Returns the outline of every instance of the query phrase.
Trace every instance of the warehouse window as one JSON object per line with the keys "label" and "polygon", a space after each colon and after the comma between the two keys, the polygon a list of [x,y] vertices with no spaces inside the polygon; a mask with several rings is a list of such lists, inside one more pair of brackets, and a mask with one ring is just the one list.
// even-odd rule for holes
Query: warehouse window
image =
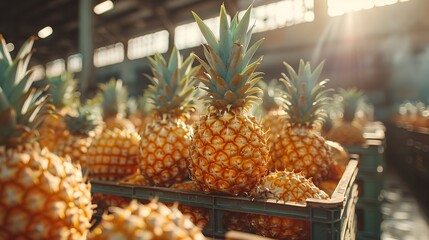
{"label": "warehouse window", "polygon": [[37,81],[42,80],[45,76],[45,68],[41,65],[37,65],[33,67],[32,66],[33,74],[31,76],[31,81]]}
{"label": "warehouse window", "polygon": [[[200,32],[199,28],[196,22],[185,24],[179,26],[175,28],[175,44],[178,49],[183,49],[197,46],[201,44],[206,42],[203,36]],[[216,38],[220,37],[219,36],[219,31],[216,29],[219,29],[219,17],[214,17],[216,18],[212,18],[204,20],[206,24],[213,32]]]}
{"label": "warehouse window", "polygon": [[[258,6],[253,9],[251,19],[255,22],[254,32],[261,32],[283,27],[305,22],[310,22],[314,20],[314,0],[285,0],[274,3]],[[196,22],[190,23],[178,26],[175,30],[175,44],[179,50],[180,49],[194,47],[206,42],[199,29]],[[213,32],[218,39],[219,31],[219,17],[203,20]],[[244,9],[243,11],[239,12],[239,18],[241,18],[245,11]]]}
{"label": "warehouse window", "polygon": [[94,55],[94,64],[96,67],[100,67],[122,62],[124,59],[124,45],[121,43],[118,43],[104,47],[99,48],[95,50]]}
{"label": "warehouse window", "polygon": [[65,70],[65,63],[64,59],[58,59],[51,62],[48,62],[46,65],[46,76],[48,77],[52,77],[61,75]]}
{"label": "warehouse window", "polygon": [[408,0],[328,0],[328,14],[331,16],[338,16],[348,12],[356,11],[389,5],[395,4],[396,3],[410,1]]}
{"label": "warehouse window", "polygon": [[[284,0],[278,2],[255,7],[252,12],[252,16],[251,17],[255,22],[254,32],[262,32],[288,26],[305,22],[310,22],[314,20],[314,0]],[[240,18],[244,13],[245,11],[241,11],[239,14]]]}
{"label": "warehouse window", "polygon": [[67,69],[72,72],[80,72],[82,69],[82,58],[81,54],[75,54],[70,56],[69,55],[67,62]]}
{"label": "warehouse window", "polygon": [[137,37],[129,40],[128,43],[128,48],[127,57],[131,60],[148,56],[152,55],[156,53],[163,53],[167,52],[168,48],[169,39],[169,35],[168,31],[165,30],[157,32]]}

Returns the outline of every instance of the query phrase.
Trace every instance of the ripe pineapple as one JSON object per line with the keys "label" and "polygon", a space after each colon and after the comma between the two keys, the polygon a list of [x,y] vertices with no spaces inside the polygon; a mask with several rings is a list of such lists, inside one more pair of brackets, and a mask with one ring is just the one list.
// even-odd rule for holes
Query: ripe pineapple
{"label": "ripe pineapple", "polygon": [[138,168],[134,171],[136,172],[131,175],[125,177],[119,180],[118,183],[125,184],[133,185],[150,186],[150,185],[149,181],[145,179]]}
{"label": "ripe pineapple", "polygon": [[60,156],[64,157],[68,155],[71,159],[73,163],[78,163],[83,167],[81,168],[86,168],[87,164],[87,153],[92,141],[96,134],[95,129],[101,125],[99,125],[100,121],[95,114],[89,109],[79,105],[76,109],[77,114],[67,114],[63,119],[67,127],[68,132],[70,133],[68,137],[63,141],[54,149],[54,153]]}
{"label": "ripe pineapple", "polygon": [[285,126],[277,137],[271,152],[272,160],[276,170],[285,170],[302,172],[306,178],[311,178],[316,182],[326,178],[332,160],[330,150],[324,139],[316,128],[325,117],[325,113],[323,108],[327,103],[327,95],[330,90],[325,90],[324,86],[327,80],[317,82],[323,67],[323,63],[318,65],[316,69],[312,72],[309,63],[305,63],[302,59],[299,64],[298,74],[289,64],[284,63],[288,71],[290,78],[283,74],[281,81],[286,85],[286,90],[282,96],[283,106],[288,115],[288,125]]}
{"label": "ripe pineapple", "polygon": [[259,72],[253,72],[262,60],[262,57],[249,64],[250,60],[261,43],[262,39],[249,48],[249,44],[252,33],[252,26],[249,30],[249,21],[252,7],[249,7],[239,22],[237,14],[229,23],[224,5],[222,5],[220,11],[220,39],[216,40],[213,33],[197,15],[193,13],[197,23],[208,44],[203,46],[206,62],[197,57],[207,73],[198,79],[207,93],[203,98],[209,105],[206,114],[201,116],[199,121],[194,125],[194,134],[191,146],[191,174],[193,179],[206,192],[222,192],[234,195],[249,193],[256,185],[261,177],[266,174],[266,167],[269,157],[269,151],[265,134],[261,125],[249,112],[253,104],[262,100],[256,96],[262,90],[255,86],[261,78]]}
{"label": "ripe pineapple", "polygon": [[233,231],[246,232],[250,233],[252,232],[251,225],[249,219],[249,214],[247,213],[235,212],[225,211],[222,216],[222,224],[225,230],[229,231]]}
{"label": "ripe pineapple", "polygon": [[329,132],[326,137],[329,141],[330,140],[337,142],[341,144],[350,146],[361,145],[365,143],[365,140],[363,136],[363,127],[359,125],[354,121],[359,102],[361,101],[363,96],[363,92],[355,88],[345,90],[340,88],[340,97],[343,108],[343,114],[342,121]]}
{"label": "ripe pineapple", "polygon": [[350,156],[347,150],[340,144],[339,143],[327,140],[326,142],[330,147],[332,155],[332,161],[343,166],[347,166],[349,162],[350,158]]}
{"label": "ripe pineapple", "polygon": [[48,98],[42,95],[42,89],[31,88],[32,82],[31,78],[32,72],[27,70],[34,38],[30,38],[19,51],[16,58],[12,60],[2,35],[0,37],[0,168],[0,239],[85,239],[87,235],[93,210],[91,203],[90,186],[83,177],[79,165],[75,165],[67,158],[63,159],[52,153],[47,148],[41,149],[36,141],[36,137],[34,133],[44,118],[53,112],[53,106],[47,104]]}
{"label": "ripe pineapple", "polygon": [[144,130],[141,134],[141,141],[139,149],[140,158],[139,167],[141,172],[151,185],[168,187],[175,183],[185,181],[189,176],[189,163],[188,163],[191,132],[191,127],[185,123],[186,119],[184,117],[186,113],[192,111],[194,107],[192,101],[194,90],[194,81],[193,76],[196,72],[198,68],[191,68],[194,59],[193,55],[182,61],[182,57],[177,49],[173,48],[168,64],[161,54],[155,54],[154,58],[148,57],[151,64],[151,69],[154,76],[147,76],[153,84],[149,86],[149,96],[154,106],[154,115],[152,123],[147,124]]}
{"label": "ripe pineapple", "polygon": [[50,101],[56,108],[57,114],[52,114],[45,119],[40,128],[41,137],[39,141],[41,147],[47,147],[50,151],[54,151],[56,147],[69,137],[69,132],[66,125],[63,120],[66,115],[75,113],[74,109],[72,106],[77,99],[78,95],[76,91],[77,81],[73,78],[73,74],[69,72],[66,72],[59,76],[48,78],[47,77],[46,82],[49,86],[47,93],[51,96]]}
{"label": "ripe pineapple", "polygon": [[[280,200],[287,202],[300,203],[304,204],[307,198],[325,199],[329,199],[329,196],[323,191],[316,187],[312,181],[305,178],[303,174],[291,172],[286,170],[273,172],[262,178],[256,192],[258,197]],[[308,221],[282,217],[253,214],[249,214],[250,222],[256,233],[263,236],[279,239],[308,239],[310,234],[310,230]]]}
{"label": "ripe pineapple", "polygon": [[93,139],[88,152],[87,163],[90,178],[96,180],[104,180],[115,181],[135,173],[138,166],[138,147],[140,143],[140,137],[137,132],[128,130],[123,130],[116,128],[112,130],[107,129]]}
{"label": "ripe pineapple", "polygon": [[100,85],[101,92],[100,93],[102,100],[102,114],[106,129],[112,130],[116,128],[122,129],[126,129],[131,131],[135,131],[135,127],[131,121],[126,118],[126,110],[127,106],[128,94],[126,87],[124,87],[121,80],[110,79],[107,83]]}
{"label": "ripe pineapple", "polygon": [[[179,204],[178,208],[184,215],[188,215],[190,219],[195,225],[201,229],[203,229],[208,225],[209,221],[209,209],[200,207],[195,207]],[[171,188],[190,191],[195,191],[199,192],[201,191],[199,187],[195,182],[191,181],[184,181],[186,182],[177,183],[171,186]]]}
{"label": "ripe pineapple", "polygon": [[[263,106],[262,124],[264,129],[267,133],[268,137],[268,143],[269,149],[272,149],[273,147],[276,135],[280,132],[285,122],[284,118],[288,118],[286,114],[280,107],[277,100],[281,94],[280,90],[281,86],[277,79],[272,79],[268,84],[261,80],[258,84],[264,93],[263,101],[262,108]],[[269,161],[267,167],[269,171],[274,171],[275,167],[272,161]]]}
{"label": "ripe pineapple", "polygon": [[100,224],[91,234],[90,240],[105,240],[128,239],[166,239],[173,240],[186,239],[203,240],[205,238],[200,229],[196,226],[174,206],[170,208],[154,199],[149,203],[145,205],[137,203],[134,199],[126,208],[110,207],[111,215],[104,214]]}

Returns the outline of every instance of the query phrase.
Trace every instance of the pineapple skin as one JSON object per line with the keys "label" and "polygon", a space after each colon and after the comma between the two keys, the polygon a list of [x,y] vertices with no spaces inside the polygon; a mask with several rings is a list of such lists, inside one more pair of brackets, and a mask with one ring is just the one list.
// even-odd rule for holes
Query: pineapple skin
{"label": "pineapple skin", "polygon": [[58,155],[63,157],[68,156],[71,158],[72,162],[80,164],[83,169],[87,166],[87,154],[90,146],[92,142],[94,136],[76,135],[71,135],[61,143],[55,148],[54,153]]}
{"label": "pineapple skin", "polygon": [[143,176],[149,181],[150,185],[168,187],[176,183],[183,182],[189,178],[189,148],[191,139],[192,129],[179,118],[168,118],[148,124],[145,129],[141,134],[141,141],[139,147],[139,169]]}
{"label": "pineapple skin", "polygon": [[289,126],[285,127],[277,137],[271,152],[272,161],[275,169],[280,171],[286,169],[290,171],[302,172],[306,178],[312,178],[315,183],[326,178],[329,172],[329,167],[332,163],[332,159],[330,147],[326,143],[325,139],[316,131],[309,127],[297,124],[292,124]]}
{"label": "pineapple skin", "polygon": [[104,130],[102,134],[94,138],[88,152],[88,159],[87,166],[90,173],[90,178],[96,180],[102,180],[115,181],[130,175],[134,173],[138,166],[138,148],[140,141],[140,137],[138,133],[132,131],[117,129],[112,130]]}
{"label": "pineapple skin", "polygon": [[[276,109],[277,110],[270,110],[262,119],[262,125],[268,136],[267,139],[268,146],[270,150],[270,153],[274,148],[274,143],[276,140],[277,135],[281,132],[282,127],[286,124],[282,118],[285,114],[284,111]],[[273,171],[275,170],[275,166],[274,161],[269,161],[267,165],[267,167],[269,171]]]}
{"label": "pineapple skin", "polygon": [[233,195],[239,195],[251,192],[256,186],[259,181],[267,172],[266,168],[269,158],[269,151],[265,134],[260,123],[258,123],[254,117],[249,115],[243,110],[235,112],[214,112],[207,115],[203,115],[195,126],[193,139],[191,147],[191,175],[194,181],[199,184],[204,192],[221,192]]}
{"label": "pineapple skin", "polygon": [[70,159],[59,157],[45,149],[41,150],[38,144],[34,143],[8,149],[0,147],[0,192],[1,196],[0,205],[0,239],[85,239],[88,233],[93,212],[91,201],[90,184],[85,182],[79,166],[71,163]]}
{"label": "pineapple skin", "polygon": [[70,136],[70,132],[67,130],[67,126],[63,120],[64,116],[69,112],[72,112],[72,110],[68,108],[64,108],[58,115],[53,115],[46,117],[43,123],[40,127],[39,131],[41,136],[39,142],[40,146],[48,148],[53,153],[57,147]]}
{"label": "pineapple skin", "polygon": [[202,240],[206,239],[199,228],[194,225],[189,219],[189,217],[183,215],[175,206],[168,208],[165,204],[161,203],[154,199],[150,203],[143,205],[134,200],[125,208],[111,207],[110,210],[112,214],[104,214],[100,225],[92,231],[89,240],[106,240],[129,239],[141,239],[149,240],[153,239],[186,240]]}
{"label": "pineapple skin", "polygon": [[329,131],[326,137],[329,140],[337,142],[343,145],[350,146],[360,146],[364,144],[366,142],[363,136],[363,130],[359,127],[357,127],[354,123],[343,121],[340,124]]}
{"label": "pineapple skin", "polygon": [[[185,205],[179,204],[178,208],[184,215],[188,215],[190,219],[195,225],[201,229],[203,229],[208,225],[210,218],[210,216],[209,209],[200,207],[196,207]],[[199,187],[195,182],[191,181],[184,181],[186,182],[177,183],[171,186],[172,188],[189,191],[201,191]]]}
{"label": "pineapple skin", "polygon": [[[278,200],[282,200],[286,202],[305,203],[307,198],[325,199],[329,199],[329,196],[323,191],[316,187],[312,181],[304,177],[303,173],[296,173],[285,170],[273,172],[262,178],[256,193],[258,197],[269,198]],[[279,239],[309,239],[310,233],[310,227],[308,221],[289,218],[256,214],[249,214],[250,223],[256,233],[263,236]]]}

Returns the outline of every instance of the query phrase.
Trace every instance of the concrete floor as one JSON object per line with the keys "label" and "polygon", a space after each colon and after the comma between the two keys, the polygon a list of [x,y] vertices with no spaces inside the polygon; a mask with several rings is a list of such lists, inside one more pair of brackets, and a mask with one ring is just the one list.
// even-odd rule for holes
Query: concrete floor
{"label": "concrete floor", "polygon": [[[381,210],[383,218],[381,225],[381,240],[429,240],[429,225],[428,216],[425,215],[422,207],[422,203],[418,203],[412,192],[398,176],[394,170],[386,171],[384,186],[385,186],[382,192],[382,201]],[[425,203],[427,208],[429,207],[429,203]]]}

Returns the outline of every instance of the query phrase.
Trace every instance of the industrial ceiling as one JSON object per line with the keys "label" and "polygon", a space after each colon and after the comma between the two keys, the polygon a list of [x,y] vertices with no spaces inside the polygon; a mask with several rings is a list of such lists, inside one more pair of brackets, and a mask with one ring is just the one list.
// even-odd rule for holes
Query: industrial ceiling
{"label": "industrial ceiling", "polygon": [[[0,17],[0,32],[8,43],[13,43],[17,50],[28,37],[37,35],[38,31],[46,26],[52,26],[53,34],[43,39],[39,39],[35,44],[36,53],[32,60],[34,64],[42,64],[60,58],[66,58],[71,55],[79,52],[79,5],[82,0],[22,0],[18,1],[0,1],[1,12]],[[177,25],[192,21],[191,11],[196,11],[200,16],[211,17],[218,14],[219,6],[223,1],[214,0],[116,0],[113,9],[101,15],[93,14],[92,22],[93,28],[93,47],[97,48],[119,42],[125,43],[131,38],[162,29],[166,29],[171,33]],[[243,9],[253,2],[257,5],[276,1],[229,0],[224,3],[231,12]],[[93,7],[102,0],[92,0]]]}

